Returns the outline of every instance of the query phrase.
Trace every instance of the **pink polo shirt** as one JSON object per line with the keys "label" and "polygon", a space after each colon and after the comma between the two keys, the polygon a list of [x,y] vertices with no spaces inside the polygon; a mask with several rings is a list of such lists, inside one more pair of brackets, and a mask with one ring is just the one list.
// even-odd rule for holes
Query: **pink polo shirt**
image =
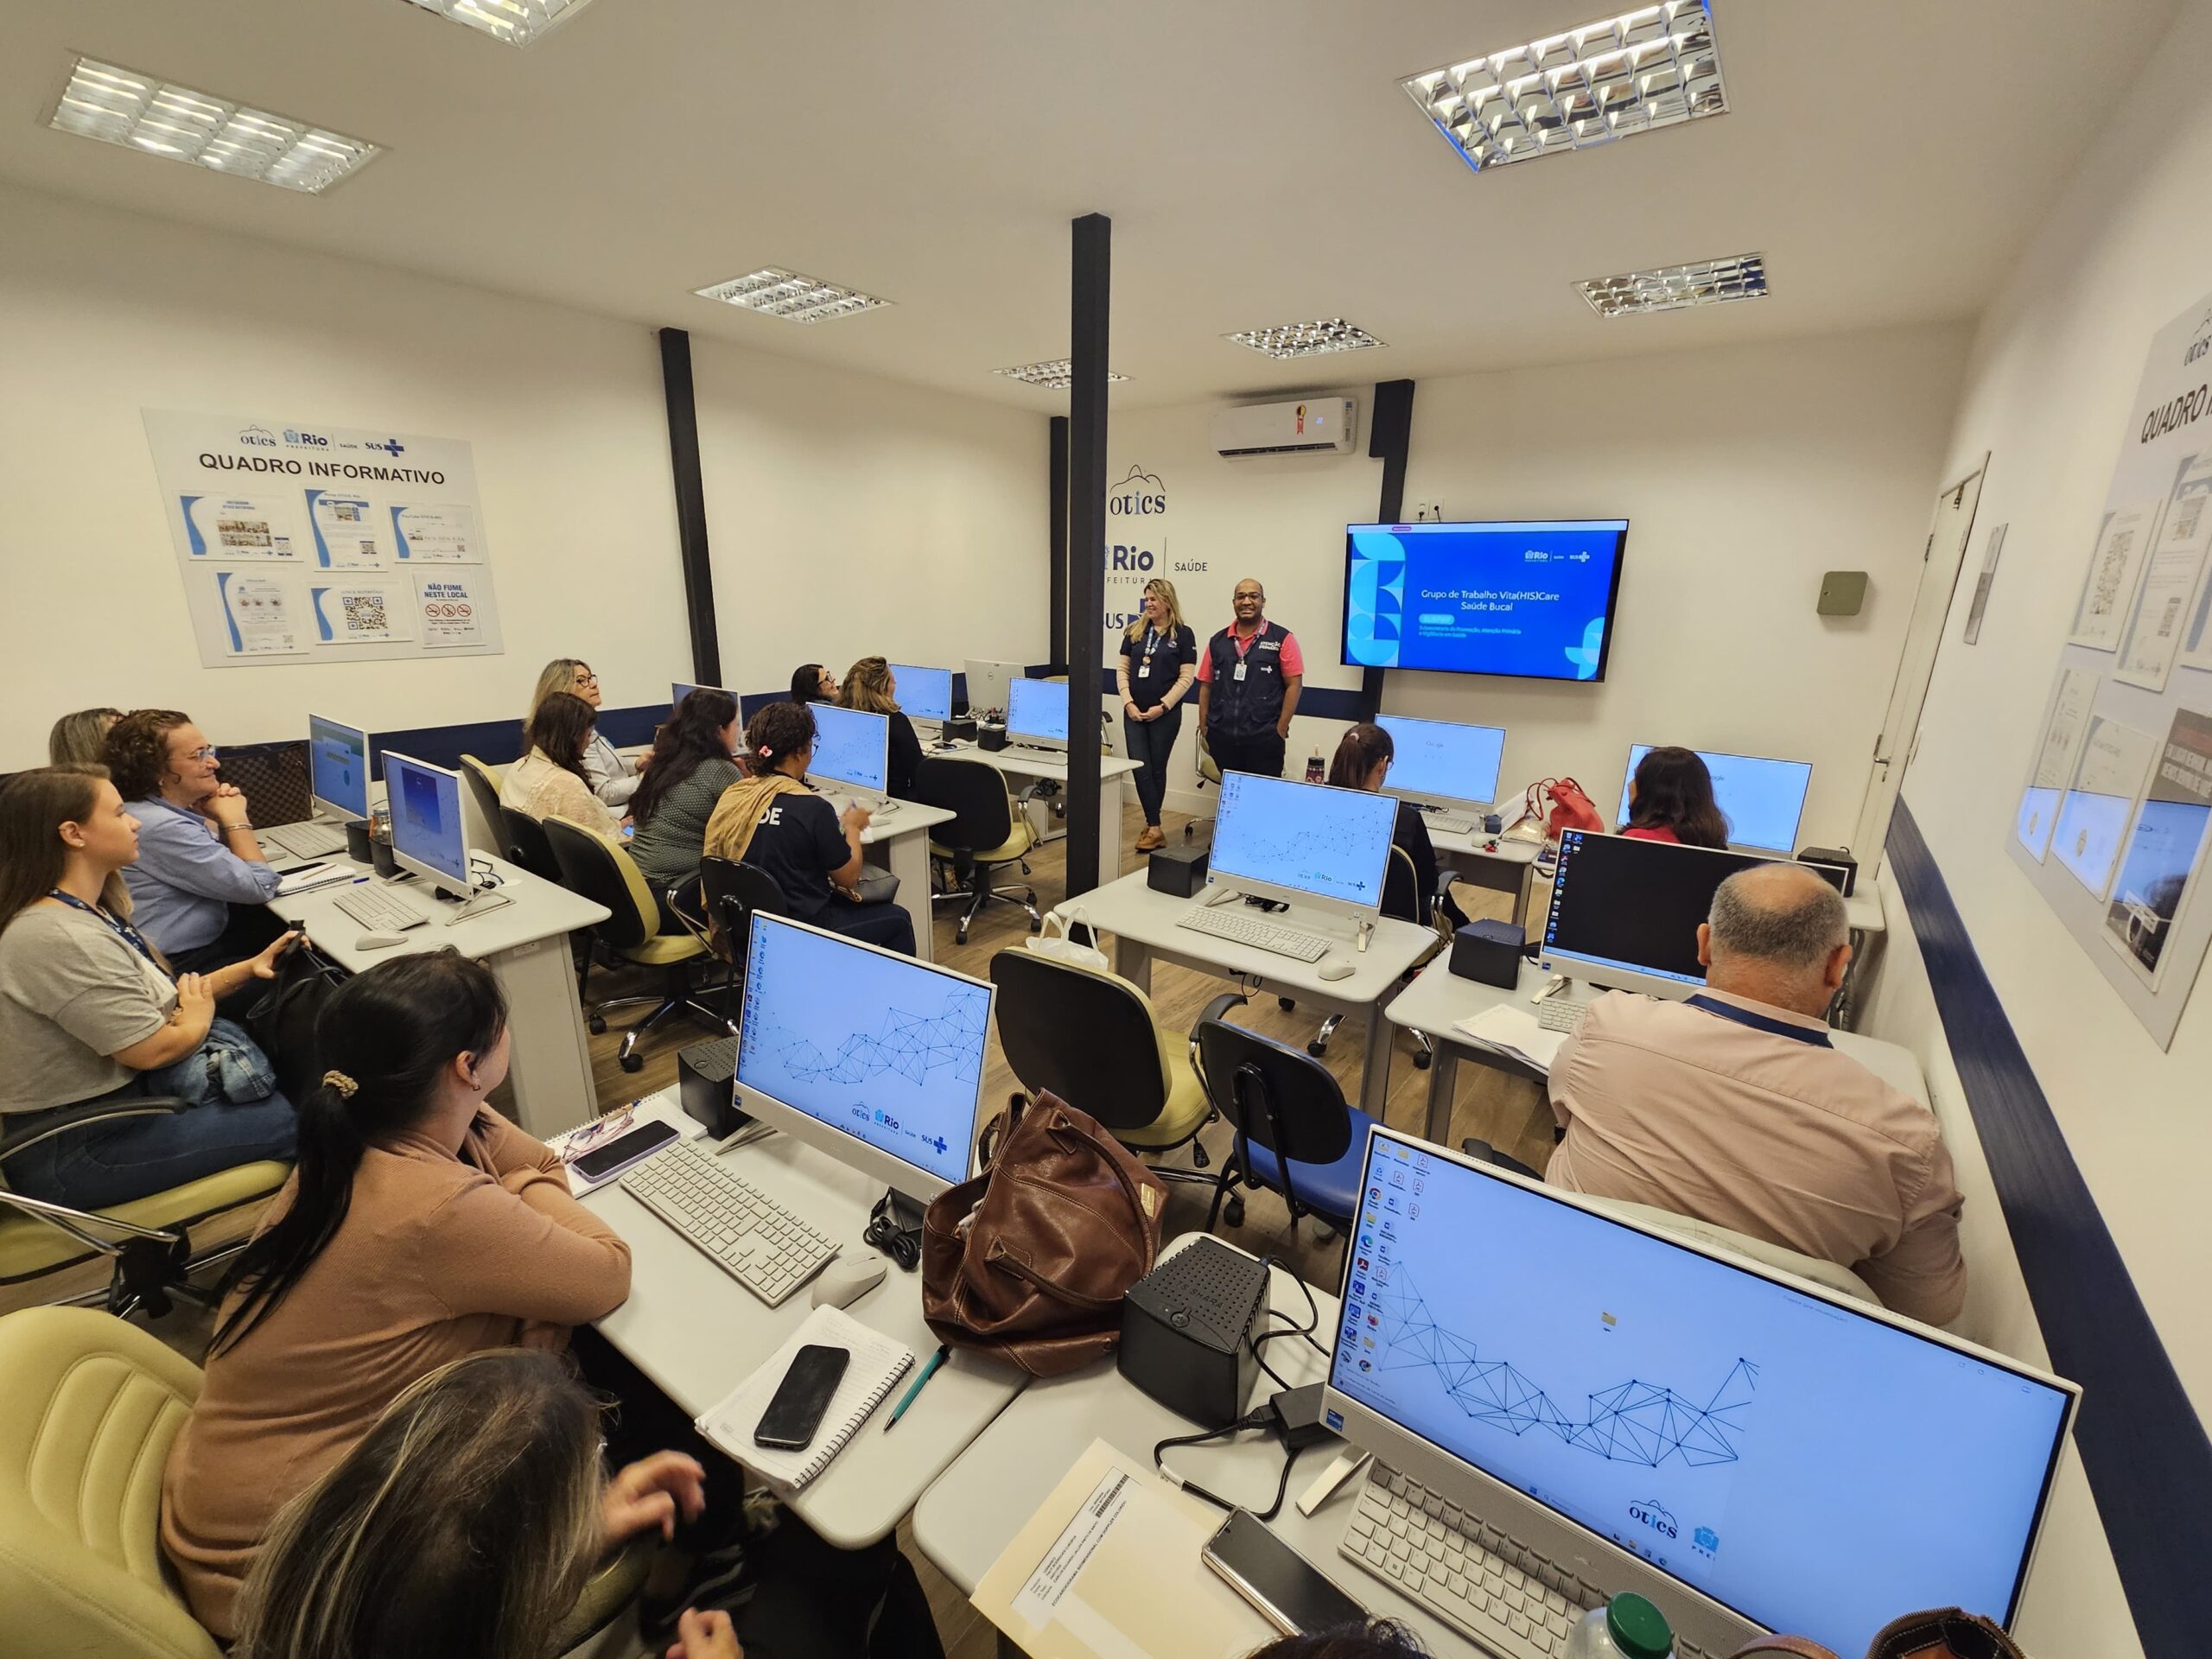
{"label": "pink polo shirt", "polygon": [[[1294,633],[1285,629],[1280,649],[1281,672],[1287,677],[1303,676],[1302,653]],[[1233,648],[1241,658],[1249,656],[1252,643],[1259,638],[1261,630],[1256,629],[1249,638],[1239,638],[1233,623],[1225,632]],[[1210,650],[1199,652],[1197,677],[1200,682],[1210,683],[1213,678]]]}

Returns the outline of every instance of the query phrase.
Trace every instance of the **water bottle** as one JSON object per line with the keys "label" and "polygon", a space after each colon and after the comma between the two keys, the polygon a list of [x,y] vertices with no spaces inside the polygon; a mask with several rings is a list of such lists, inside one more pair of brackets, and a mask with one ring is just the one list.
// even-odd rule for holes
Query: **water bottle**
{"label": "water bottle", "polygon": [[1615,1596],[1607,1605],[1587,1612],[1573,1630],[1560,1659],[1670,1659],[1674,1649],[1671,1630],[1663,1615],[1650,1601],[1630,1592]]}
{"label": "water bottle", "polygon": [[1306,764],[1306,782],[1318,784],[1325,781],[1325,769],[1319,747],[1316,745]]}

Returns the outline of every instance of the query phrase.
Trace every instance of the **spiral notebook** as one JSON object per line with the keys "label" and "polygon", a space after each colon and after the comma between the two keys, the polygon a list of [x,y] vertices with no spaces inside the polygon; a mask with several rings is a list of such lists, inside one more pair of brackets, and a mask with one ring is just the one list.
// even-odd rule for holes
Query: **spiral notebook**
{"label": "spiral notebook", "polygon": [[[721,1450],[778,1486],[796,1492],[819,1476],[913,1364],[916,1356],[899,1341],[864,1325],[841,1309],[817,1306],[776,1353],[695,1424],[700,1432]],[[801,1451],[760,1447],[753,1443],[753,1433],[800,1348],[810,1344],[844,1348],[852,1357],[812,1443]]]}

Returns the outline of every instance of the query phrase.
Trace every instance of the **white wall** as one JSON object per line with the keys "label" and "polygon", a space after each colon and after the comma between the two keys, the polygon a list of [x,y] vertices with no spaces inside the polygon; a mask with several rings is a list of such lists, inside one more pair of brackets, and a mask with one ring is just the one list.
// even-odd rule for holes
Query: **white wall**
{"label": "white wall", "polygon": [[[1393,671],[1383,699],[1389,711],[1506,726],[1502,783],[1510,791],[1543,774],[1577,776],[1609,816],[1618,801],[1630,742],[1662,741],[1812,760],[1815,773],[1801,842],[1848,839],[1912,601],[1967,332],[1945,325],[1533,371],[1422,380],[1416,388],[1404,511],[1440,501],[1446,518],[1627,517],[1631,526],[1607,682],[1591,686]],[[1266,582],[1272,615],[1300,634],[1311,684],[1357,688],[1359,672],[1339,665],[1344,523],[1373,518],[1381,467],[1364,455],[1373,391],[1362,386],[1357,454],[1224,461],[1207,442],[1207,409],[1141,411],[1113,420],[1111,479],[1139,462],[1166,484],[1166,553],[1171,564],[1205,563],[1174,577],[1201,635],[1227,621],[1230,588],[1245,574]],[[1822,570],[1871,570],[1867,609],[1856,620],[1821,619],[1813,613]],[[1341,724],[1299,721],[1292,759],[1334,742]],[[1188,782],[1192,741],[1185,729],[1176,784]]]}
{"label": "white wall", "polygon": [[[1050,560],[1048,423],[1043,415],[752,352],[694,337],[695,381],[724,684],[745,693],[782,687],[799,663],[822,660],[841,677],[850,662],[871,654],[958,671],[968,657],[1037,663],[1047,656]],[[866,328],[865,316],[832,326]]]}
{"label": "white wall", "polygon": [[[12,717],[0,737],[0,770],[43,763],[46,728],[62,711],[92,704],[182,707],[219,744],[300,736],[308,706],[384,729],[519,715],[539,666],[556,654],[592,660],[614,706],[651,701],[690,667],[658,359],[650,331],[624,323],[0,187],[0,499],[7,622],[0,679]],[[139,415],[146,406],[375,427],[469,440],[474,448],[506,648],[505,655],[400,662],[201,667]]]}

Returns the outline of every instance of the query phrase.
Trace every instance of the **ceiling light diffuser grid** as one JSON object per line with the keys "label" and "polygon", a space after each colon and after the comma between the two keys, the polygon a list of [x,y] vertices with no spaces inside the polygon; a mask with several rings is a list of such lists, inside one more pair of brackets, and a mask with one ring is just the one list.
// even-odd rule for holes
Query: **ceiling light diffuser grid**
{"label": "ceiling light diffuser grid", "polygon": [[1728,105],[1707,0],[1666,0],[1612,18],[1407,78],[1403,88],[1468,164],[1478,171],[1611,142],[1634,134],[1725,113]]}
{"label": "ceiling light diffuser grid", "polygon": [[53,129],[308,194],[321,194],[380,154],[381,147],[84,56],[77,60],[48,124]]}
{"label": "ceiling light diffuser grid", "polygon": [[[995,370],[995,374],[1012,378],[1027,385],[1050,390],[1063,391],[1071,389],[1072,382],[1071,360],[1064,359],[1043,361]],[[1128,377],[1109,370],[1107,378],[1109,384],[1127,383]]]}
{"label": "ceiling light diffuser grid", "polygon": [[694,292],[700,296],[740,306],[765,315],[807,324],[844,316],[892,303],[876,296],[779,268],[769,267]]}
{"label": "ceiling light diffuser grid", "polygon": [[1230,334],[1224,337],[1278,359],[1284,359],[1382,346],[1386,343],[1342,318],[1263,327]]}
{"label": "ceiling light diffuser grid", "polygon": [[1602,316],[1662,312],[1763,297],[1769,292],[1762,253],[1748,254],[1582,281],[1576,285],[1592,308]]}
{"label": "ceiling light diffuser grid", "polygon": [[566,21],[588,3],[588,0],[410,0],[410,3],[519,47],[531,44],[557,24]]}

